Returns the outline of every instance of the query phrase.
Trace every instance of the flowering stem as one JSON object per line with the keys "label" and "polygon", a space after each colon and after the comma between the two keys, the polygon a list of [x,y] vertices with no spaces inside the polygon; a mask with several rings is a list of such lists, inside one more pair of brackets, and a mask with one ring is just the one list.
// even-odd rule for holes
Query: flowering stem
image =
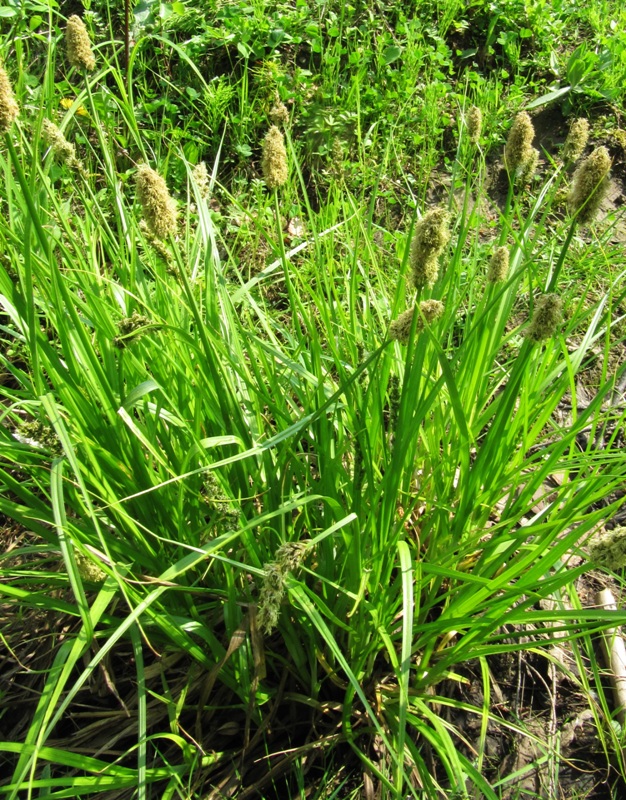
{"label": "flowering stem", "polygon": [[279,247],[280,257],[283,269],[284,278],[291,309],[294,313],[297,305],[297,299],[294,292],[289,271],[289,266],[286,254],[281,223],[280,209],[278,195],[278,190],[274,188],[273,193],[274,205],[274,209]]}
{"label": "flowering stem", "polygon": [[557,263],[549,281],[546,292],[550,292],[555,291],[557,282],[567,253],[569,249],[576,227],[576,220],[574,219],[571,223],[565,240],[562,246]]}
{"label": "flowering stem", "polygon": [[[507,172],[509,186],[503,214],[502,215],[503,219],[507,220],[509,216],[514,190],[514,176]],[[503,246],[506,242],[508,231],[506,225],[502,225],[499,239],[498,246]]]}
{"label": "flowering stem", "polygon": [[130,38],[129,22],[130,16],[130,0],[125,0],[125,7],[124,30],[125,62],[124,66],[126,70],[128,70],[129,60]]}

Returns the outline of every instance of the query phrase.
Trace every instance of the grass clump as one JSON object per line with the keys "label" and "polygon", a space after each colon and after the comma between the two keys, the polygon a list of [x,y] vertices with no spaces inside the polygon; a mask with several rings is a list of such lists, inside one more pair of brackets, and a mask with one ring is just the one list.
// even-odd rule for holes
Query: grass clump
{"label": "grass clump", "polygon": [[[557,204],[568,180],[564,168],[552,165],[519,197],[512,184],[536,166],[530,116],[518,113],[504,151],[510,190],[499,207],[490,195],[485,153],[494,130],[481,132],[475,110],[460,124],[446,184],[425,201],[406,172],[401,225],[381,226],[376,203],[390,198],[388,164],[406,129],[384,142],[353,117],[355,168],[373,180],[356,192],[345,161],[334,170],[322,196],[308,178],[322,163],[295,126],[284,136],[285,108],[272,108],[270,132],[247,143],[238,138],[248,118],[273,103],[280,70],[264,67],[264,98],[250,95],[247,72],[229,98],[241,129],[217,143],[211,160],[170,129],[145,72],[136,86],[132,72],[156,43],[155,70],[167,52],[193,75],[199,117],[214,91],[184,47],[160,34],[143,32],[123,73],[116,38],[98,44],[99,65],[71,64],[90,73],[68,107],[61,102],[69,84],[54,82],[62,60],[53,37],[38,84],[40,107],[20,101],[27,110],[0,157],[6,195],[0,220],[3,424],[0,430],[0,511],[14,527],[15,544],[0,558],[10,651],[22,659],[20,619],[39,627],[41,613],[55,634],[35,647],[39,666],[18,677],[29,694],[3,744],[4,792],[122,797],[319,796],[375,783],[381,798],[499,797],[515,788],[519,775],[499,775],[484,746],[492,727],[523,735],[523,721],[492,706],[493,660],[571,640],[582,665],[597,631],[615,626],[619,613],[589,608],[579,600],[576,582],[590,569],[582,548],[619,507],[626,466],[618,450],[625,411],[614,401],[625,371],[606,368],[589,403],[575,402],[584,370],[600,350],[608,364],[620,331],[624,264],[609,255],[610,228],[578,226],[609,175],[572,179],[572,219],[563,219]],[[606,698],[593,706],[608,751],[618,740]],[[454,714],[479,719],[478,747],[469,746]],[[321,53],[328,82],[343,66],[331,44]],[[602,683],[581,668],[576,686],[589,699]],[[388,41],[376,58],[385,71],[399,56]],[[80,159],[82,172],[39,157],[45,143],[65,165]],[[355,93],[367,100],[365,67],[358,66]],[[247,178],[232,168],[238,157],[254,159]],[[462,694],[470,679],[480,685],[481,701]],[[315,752],[324,767],[306,775],[306,759]],[[324,42],[342,38],[340,16],[324,21],[338,30]],[[590,278],[583,294],[577,274],[582,264]],[[424,142],[424,160],[438,155]]]}

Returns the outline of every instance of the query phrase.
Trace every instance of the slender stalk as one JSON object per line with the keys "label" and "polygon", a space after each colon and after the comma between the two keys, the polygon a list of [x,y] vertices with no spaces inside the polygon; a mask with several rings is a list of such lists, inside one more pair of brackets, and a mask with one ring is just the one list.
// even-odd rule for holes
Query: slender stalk
{"label": "slender stalk", "polygon": [[128,70],[130,55],[130,0],[124,0],[125,7],[124,32],[125,61],[124,66],[125,70]]}
{"label": "slender stalk", "polygon": [[27,319],[29,338],[30,355],[32,366],[32,376],[39,398],[45,393],[45,383],[39,364],[39,349],[38,345],[39,325],[35,301],[32,265],[31,242],[31,224],[34,228],[37,238],[42,249],[46,260],[50,261],[50,243],[43,227],[29,186],[23,171],[19,158],[9,134],[6,134],[5,139],[12,164],[28,210],[28,215],[25,221],[24,244],[24,279],[22,284],[27,311]]}

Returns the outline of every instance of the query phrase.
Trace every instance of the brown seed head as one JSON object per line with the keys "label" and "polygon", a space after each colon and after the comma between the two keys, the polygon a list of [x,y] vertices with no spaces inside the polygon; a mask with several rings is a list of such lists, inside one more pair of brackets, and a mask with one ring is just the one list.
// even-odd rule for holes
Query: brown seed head
{"label": "brown seed head", "polygon": [[483,120],[482,112],[480,108],[476,106],[472,106],[468,112],[466,120],[470,142],[474,144],[478,144],[481,136]]}
{"label": "brown seed head", "polygon": [[532,156],[532,144],[535,132],[531,119],[527,112],[520,112],[516,116],[509,133],[505,148],[504,156],[504,160],[506,168],[512,176],[515,176],[523,166]]}
{"label": "brown seed head", "polygon": [[572,163],[578,160],[582,154],[587,144],[589,136],[589,122],[584,118],[579,118],[574,121],[571,126],[563,147],[562,155],[563,161]]}
{"label": "brown seed head", "polygon": [[4,67],[0,65],[0,134],[7,133],[12,124],[19,115],[19,107],[15,98],[9,77]]}
{"label": "brown seed head", "polygon": [[263,145],[261,164],[264,179],[267,186],[270,190],[284,185],[288,177],[287,153],[285,148],[283,135],[276,125],[272,125],[265,137]]}
{"label": "brown seed head", "polygon": [[145,164],[138,166],[136,181],[136,190],[137,198],[142,208],[144,218],[149,229],[157,238],[164,238],[169,234],[173,234],[176,229],[176,206],[169,194],[164,179],[155,171]]}
{"label": "brown seed head", "polygon": [[496,249],[490,261],[487,276],[487,281],[492,284],[505,281],[507,277],[509,268],[509,251],[507,247],[501,246]]}
{"label": "brown seed head", "polygon": [[558,325],[562,318],[562,304],[558,295],[554,294],[545,294],[537,300],[533,317],[527,333],[528,338],[535,343],[551,337],[555,334]]}
{"label": "brown seed head", "polygon": [[609,189],[611,160],[608,151],[605,147],[599,147],[592,152],[577,168],[574,174],[567,202],[571,214],[576,216],[577,222],[581,224],[589,224],[594,218]]}
{"label": "brown seed head", "polygon": [[66,49],[69,62],[74,67],[80,70],[92,71],[95,67],[95,58],[92,51],[90,38],[87,30],[81,18],[76,15],[72,15],[68,19],[66,27]]}

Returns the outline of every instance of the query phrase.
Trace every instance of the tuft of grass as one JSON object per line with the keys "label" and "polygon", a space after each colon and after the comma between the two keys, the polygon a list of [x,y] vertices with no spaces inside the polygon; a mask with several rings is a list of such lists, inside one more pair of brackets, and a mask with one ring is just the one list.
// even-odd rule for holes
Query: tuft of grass
{"label": "tuft of grass", "polygon": [[[384,38],[357,70],[344,127],[352,131],[354,163],[323,175],[328,191],[312,193],[309,175],[319,169],[324,152],[295,127],[285,132],[286,179],[268,191],[257,175],[248,185],[222,183],[222,163],[233,169],[262,101],[249,95],[249,49],[236,88],[241,128],[216,146],[216,103],[204,144],[218,148],[206,172],[188,143],[215,92],[184,45],[147,31],[134,45],[126,72],[119,69],[120,41],[98,40],[95,71],[79,75],[65,64],[50,10],[46,55],[37,82],[24,80],[33,63],[29,44],[15,46],[16,93],[23,113],[7,132],[0,157],[3,192],[0,277],[3,424],[0,428],[0,512],[29,536],[0,559],[6,608],[17,616],[40,613],[63,623],[18,736],[1,744],[8,780],[0,785],[3,795],[185,797],[303,794],[307,760],[320,757],[319,797],[345,796],[364,772],[384,797],[498,797],[518,776],[497,778],[441,709],[477,714],[483,746],[490,722],[523,734],[521,723],[502,719],[490,708],[490,657],[570,641],[577,659],[592,658],[594,634],[623,621],[623,613],[589,608],[576,595],[576,580],[590,568],[580,547],[618,509],[626,468],[619,446],[625,411],[616,401],[625,369],[604,370],[591,400],[579,404],[580,376],[600,349],[607,364],[622,325],[624,263],[609,254],[610,227],[581,228],[559,203],[569,175],[555,162],[538,179],[508,180],[500,209],[488,195],[486,153],[462,119],[449,152],[450,186],[438,199],[451,228],[434,249],[438,268],[427,281],[411,282],[411,242],[429,213],[427,195],[408,175],[426,175],[441,158],[435,124],[446,76],[402,102],[423,140],[407,144],[408,127],[396,119],[370,124],[369,75],[397,80],[392,39]],[[319,44],[327,95],[345,78],[340,41],[354,41],[347,9],[321,21],[328,37]],[[181,129],[168,116],[173,97],[185,96],[163,67],[170,58],[191,77],[203,96]],[[389,170],[399,152],[407,226],[381,226],[376,203],[390,191]],[[480,664],[483,703],[473,707],[439,693],[445,681],[463,683],[466,664]],[[145,225],[135,176],[156,168],[163,201]],[[79,155],[81,170],[49,153],[45,120],[52,120]],[[607,698],[592,705],[607,752],[620,746]],[[558,295],[565,311],[539,336],[533,314],[547,297]],[[594,660],[577,678],[588,698],[602,677]],[[491,258],[506,245],[510,268],[496,281],[490,279]],[[418,303],[405,337],[391,338],[392,323]],[[262,246],[268,263],[242,268],[242,254]],[[437,37],[446,34],[460,9],[450,7]],[[581,293],[581,264],[596,291]],[[428,58],[447,46],[434,35]],[[418,37],[408,20],[403,35]]]}

